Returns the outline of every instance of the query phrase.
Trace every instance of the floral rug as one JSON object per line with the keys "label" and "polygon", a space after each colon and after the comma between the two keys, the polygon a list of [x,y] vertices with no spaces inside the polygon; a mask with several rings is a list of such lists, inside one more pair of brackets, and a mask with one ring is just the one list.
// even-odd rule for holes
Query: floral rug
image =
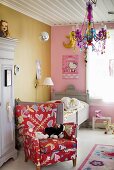
{"label": "floral rug", "polygon": [[81,165],[78,170],[114,170],[114,146],[108,145],[104,145],[96,144],[91,151],[84,161]]}

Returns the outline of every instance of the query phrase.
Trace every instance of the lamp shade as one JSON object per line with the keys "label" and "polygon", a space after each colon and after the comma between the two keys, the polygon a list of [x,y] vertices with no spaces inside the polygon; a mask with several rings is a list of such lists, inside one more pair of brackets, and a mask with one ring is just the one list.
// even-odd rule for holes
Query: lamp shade
{"label": "lamp shade", "polygon": [[44,80],[43,85],[52,86],[54,85],[52,80],[51,77],[46,77]]}

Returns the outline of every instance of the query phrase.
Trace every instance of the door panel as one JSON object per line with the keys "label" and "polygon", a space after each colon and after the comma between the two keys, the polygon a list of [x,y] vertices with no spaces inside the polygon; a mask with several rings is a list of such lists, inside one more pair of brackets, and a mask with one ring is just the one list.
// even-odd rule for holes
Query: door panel
{"label": "door panel", "polygon": [[[8,112],[7,107],[7,103],[9,102],[12,109],[13,109],[13,90],[12,83],[10,84],[12,85],[5,85],[5,81],[6,81],[5,79],[9,79],[11,78],[11,81],[14,81],[12,80],[13,74],[13,70],[12,65],[2,65],[2,73],[1,71],[2,77],[1,75],[2,79],[2,88],[1,95],[2,93],[1,105],[1,109],[2,129],[2,155],[10,149],[13,145],[13,141],[15,140],[14,137],[14,121],[15,120],[11,119],[11,114],[12,116],[11,112]],[[5,74],[5,70],[10,70],[11,72],[11,77],[9,77],[7,78],[8,74],[7,77]]]}

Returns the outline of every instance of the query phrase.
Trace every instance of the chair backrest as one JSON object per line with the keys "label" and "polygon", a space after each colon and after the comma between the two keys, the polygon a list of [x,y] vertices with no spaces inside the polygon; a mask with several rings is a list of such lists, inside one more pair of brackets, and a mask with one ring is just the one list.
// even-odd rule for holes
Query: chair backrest
{"label": "chair backrest", "polygon": [[55,103],[46,103],[40,104],[36,103],[38,104],[22,104],[16,105],[15,112],[18,124],[18,128],[25,129],[23,128],[28,128],[29,130],[31,129],[34,131],[32,132],[38,131],[43,132],[43,134],[46,127],[51,127],[55,125],[56,121],[57,105],[59,104]]}

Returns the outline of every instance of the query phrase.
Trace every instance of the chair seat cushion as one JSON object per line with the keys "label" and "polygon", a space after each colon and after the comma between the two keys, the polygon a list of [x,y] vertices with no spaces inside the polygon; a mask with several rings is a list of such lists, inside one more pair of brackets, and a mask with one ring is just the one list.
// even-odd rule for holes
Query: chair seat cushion
{"label": "chair seat cushion", "polygon": [[76,141],[72,141],[68,139],[62,139],[64,138],[60,139],[62,138],[55,139],[49,138],[48,139],[44,139],[40,140],[40,148],[42,153],[47,153],[55,151],[60,151],[61,150],[77,148],[77,144]]}

